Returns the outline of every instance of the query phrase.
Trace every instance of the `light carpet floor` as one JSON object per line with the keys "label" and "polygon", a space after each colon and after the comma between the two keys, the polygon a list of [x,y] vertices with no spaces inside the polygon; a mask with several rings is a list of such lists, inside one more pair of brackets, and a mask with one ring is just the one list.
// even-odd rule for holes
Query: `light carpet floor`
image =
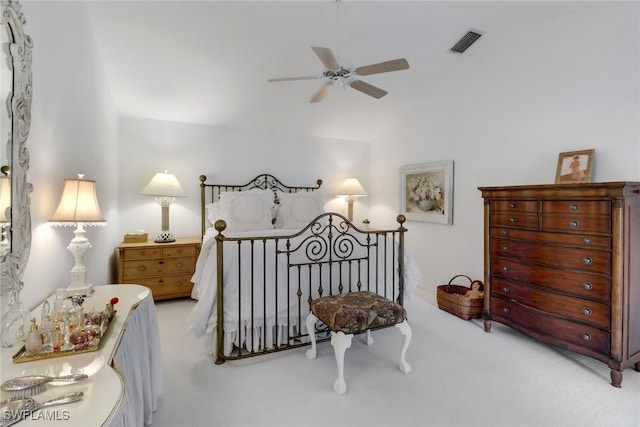
{"label": "light carpet floor", "polygon": [[517,426],[640,426],[640,373],[632,369],[625,369],[621,390],[610,386],[609,368],[602,362],[538,342],[494,321],[491,333],[484,333],[481,320],[464,321],[437,308],[434,289],[422,289],[406,305],[414,336],[406,357],[414,371],[408,375],[401,374],[397,366],[402,337],[396,327],[373,332],[375,343],[368,347],[356,336],[345,358],[345,375],[348,391],[344,396],[337,396],[331,388],[336,376],[335,360],[330,342],[319,343],[317,360],[307,360],[304,353],[308,347],[256,358],[216,365],[203,348],[190,348],[185,336],[186,326],[195,301],[185,299],[157,303],[162,345],[165,389],[153,418],[153,426]]}

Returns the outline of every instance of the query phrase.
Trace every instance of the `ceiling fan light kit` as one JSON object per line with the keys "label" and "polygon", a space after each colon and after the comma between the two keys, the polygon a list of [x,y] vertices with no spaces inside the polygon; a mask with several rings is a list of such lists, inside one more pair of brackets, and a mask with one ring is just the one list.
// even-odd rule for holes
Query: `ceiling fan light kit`
{"label": "ceiling fan light kit", "polygon": [[272,82],[277,82],[324,78],[329,80],[312,96],[310,103],[316,103],[322,101],[334,86],[348,86],[372,97],[378,99],[389,93],[358,78],[364,76],[408,69],[409,65],[408,61],[403,58],[393,60],[350,69],[340,66],[331,49],[324,47],[312,47],[312,49],[326,68],[326,69],[321,75],[296,77],[274,78],[267,81]]}

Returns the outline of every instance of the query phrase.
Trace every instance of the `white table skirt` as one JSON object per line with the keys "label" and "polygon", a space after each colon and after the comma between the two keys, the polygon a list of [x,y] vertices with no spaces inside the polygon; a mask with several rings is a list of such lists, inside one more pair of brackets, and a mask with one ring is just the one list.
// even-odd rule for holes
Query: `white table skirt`
{"label": "white table skirt", "polygon": [[163,372],[159,332],[155,305],[151,294],[130,313],[126,328],[114,357],[118,369],[124,378],[125,386],[125,395],[119,411],[110,424],[111,426],[120,427],[151,425],[153,413],[157,408],[157,400],[163,389]]}

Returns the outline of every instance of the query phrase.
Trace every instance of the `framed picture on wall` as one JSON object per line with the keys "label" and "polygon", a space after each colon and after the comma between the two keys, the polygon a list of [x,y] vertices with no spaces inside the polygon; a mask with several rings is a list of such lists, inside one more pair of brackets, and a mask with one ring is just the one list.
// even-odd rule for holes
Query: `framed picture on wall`
{"label": "framed picture on wall", "polygon": [[433,162],[409,165],[404,166],[400,168],[400,211],[410,220],[443,224],[452,224],[453,220],[452,212],[453,204],[453,160]]}
{"label": "framed picture on wall", "polygon": [[595,149],[587,149],[578,151],[564,152],[559,154],[555,183],[558,184],[563,183],[586,183],[590,182]]}

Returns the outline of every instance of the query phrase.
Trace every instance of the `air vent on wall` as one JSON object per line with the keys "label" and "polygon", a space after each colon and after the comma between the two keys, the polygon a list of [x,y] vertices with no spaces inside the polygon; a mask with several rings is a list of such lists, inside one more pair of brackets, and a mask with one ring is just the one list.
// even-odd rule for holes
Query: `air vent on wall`
{"label": "air vent on wall", "polygon": [[482,36],[482,33],[478,32],[475,30],[469,30],[450,50],[457,53],[462,53],[466,50],[476,41]]}

